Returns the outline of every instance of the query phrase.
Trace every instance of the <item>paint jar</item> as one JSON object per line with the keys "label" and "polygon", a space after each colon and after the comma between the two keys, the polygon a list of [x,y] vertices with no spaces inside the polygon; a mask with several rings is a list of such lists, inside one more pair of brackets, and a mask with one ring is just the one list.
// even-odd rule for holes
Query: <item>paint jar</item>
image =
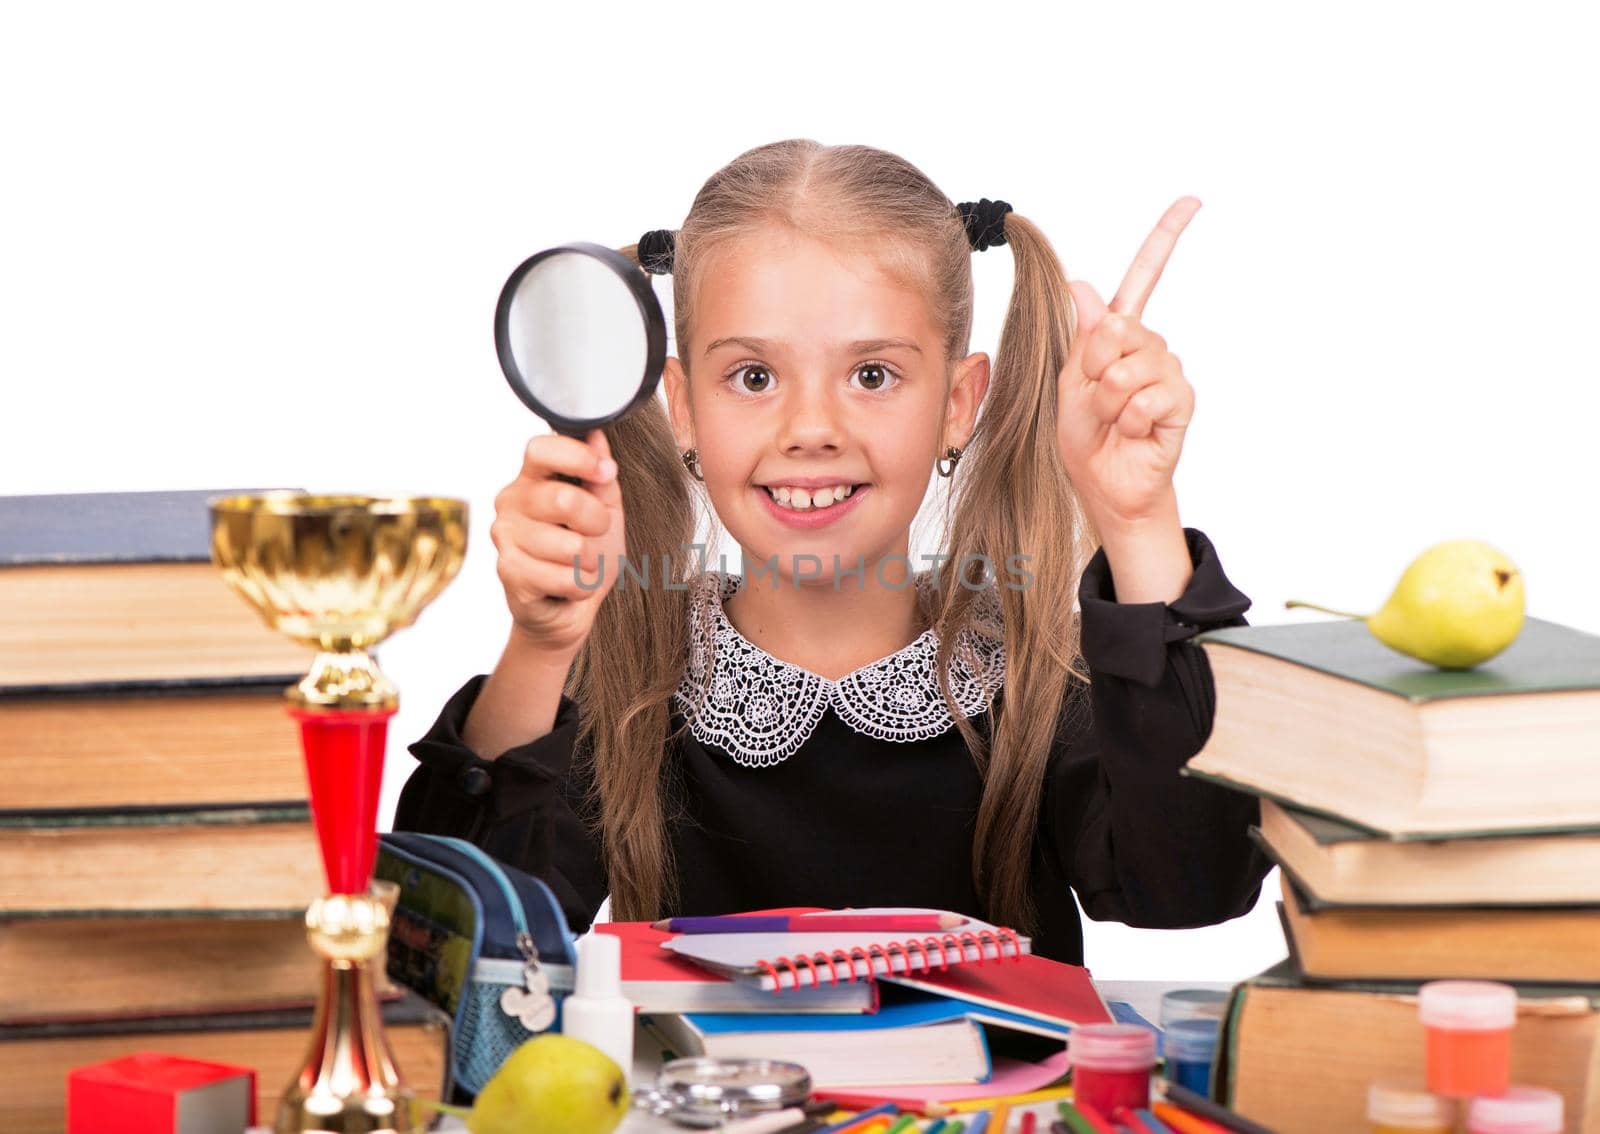
{"label": "paint jar", "polygon": [[1500,1095],[1473,1099],[1468,1109],[1467,1127],[1469,1134],[1561,1134],[1564,1129],[1563,1097],[1558,1093],[1544,1088],[1524,1087],[1511,1087]]}
{"label": "paint jar", "polygon": [[1483,981],[1437,981],[1424,984],[1419,989],[1419,1017],[1426,1030],[1426,1081],[1430,1093],[1460,1097],[1501,1094],[1509,1086],[1511,1035],[1515,1023],[1517,998],[1515,989],[1507,984]]}
{"label": "paint jar", "polygon": [[1367,1114],[1372,1134],[1452,1134],[1456,1107],[1454,1100],[1428,1093],[1421,1085],[1379,1081],[1369,1085]]}
{"label": "paint jar", "polygon": [[1208,1018],[1179,1019],[1166,1026],[1163,1038],[1166,1078],[1200,1094],[1209,1096],[1211,1075],[1217,1046],[1220,1021]]}
{"label": "paint jar", "polygon": [[1095,1024],[1075,1028],[1069,1036],[1067,1057],[1072,1069],[1072,1082],[1075,1102],[1090,1107],[1108,1118],[1121,1108],[1136,1110],[1149,1108],[1150,1076],[1156,1060],[1154,1032],[1143,1026],[1119,1024]]}

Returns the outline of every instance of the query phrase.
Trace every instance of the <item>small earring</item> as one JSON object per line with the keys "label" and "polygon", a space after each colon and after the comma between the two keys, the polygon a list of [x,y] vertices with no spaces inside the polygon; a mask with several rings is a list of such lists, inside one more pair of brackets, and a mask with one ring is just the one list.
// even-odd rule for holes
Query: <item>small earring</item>
{"label": "small earring", "polygon": [[963,449],[952,446],[946,448],[945,455],[937,461],[937,471],[940,476],[948,478],[952,476],[959,461],[963,454]]}
{"label": "small earring", "polygon": [[700,469],[697,448],[690,448],[681,454],[684,465],[695,479],[703,482],[704,478]]}

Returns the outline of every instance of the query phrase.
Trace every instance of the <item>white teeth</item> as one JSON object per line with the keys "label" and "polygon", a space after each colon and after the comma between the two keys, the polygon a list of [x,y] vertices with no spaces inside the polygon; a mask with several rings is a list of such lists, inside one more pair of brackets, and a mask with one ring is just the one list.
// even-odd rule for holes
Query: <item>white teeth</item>
{"label": "white teeth", "polygon": [[765,488],[779,506],[800,510],[820,509],[828,507],[852,494],[853,486],[845,484],[809,489],[785,486]]}

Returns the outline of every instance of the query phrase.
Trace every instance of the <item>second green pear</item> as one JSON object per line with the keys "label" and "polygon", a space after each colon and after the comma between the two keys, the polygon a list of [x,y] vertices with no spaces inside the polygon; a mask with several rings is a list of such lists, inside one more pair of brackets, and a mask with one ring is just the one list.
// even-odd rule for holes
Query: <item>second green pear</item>
{"label": "second green pear", "polygon": [[[1381,609],[1364,619],[1371,633],[1390,648],[1444,669],[1469,669],[1501,653],[1519,635],[1525,618],[1525,596],[1522,574],[1503,552],[1479,540],[1452,540],[1429,547],[1407,567]],[[1293,600],[1287,606],[1304,606],[1332,613],[1344,613]]]}

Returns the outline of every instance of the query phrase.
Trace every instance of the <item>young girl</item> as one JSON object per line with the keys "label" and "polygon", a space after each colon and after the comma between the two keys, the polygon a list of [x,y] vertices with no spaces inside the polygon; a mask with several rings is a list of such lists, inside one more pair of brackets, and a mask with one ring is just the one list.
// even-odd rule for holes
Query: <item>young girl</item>
{"label": "young girl", "polygon": [[[1146,242],[1109,307],[1083,282],[1070,284],[1043,233],[1001,201],[956,206],[915,167],[883,150],[790,139],[748,151],[709,179],[677,233],[654,231],[624,252],[673,278],[677,352],[662,374],[666,396],[586,440],[543,434],[527,444],[521,474],[498,495],[492,533],[514,626],[495,672],[468,680],[412,751],[421,764],[404,787],[395,827],[462,836],[551,884],[576,931],[588,926],[608,893],[619,920],[793,906],[926,906],[960,911],[1033,934],[1036,953],[1081,963],[1083,943],[1073,889],[1090,917],[1147,927],[1197,927],[1246,913],[1268,867],[1245,835],[1259,813],[1254,799],[1178,774],[1210,731],[1213,692],[1203,651],[1186,640],[1205,627],[1242,624],[1249,600],[1229,583],[1206,536],[1181,526],[1171,478],[1194,401],[1177,359],[1139,315],[1197,201],[1179,200]],[[967,352],[974,300],[970,254],[996,243],[1012,248],[1016,281],[995,358]],[[944,554],[920,571],[909,560],[910,530],[935,468],[951,487]],[[693,542],[704,499],[743,551],[744,573],[706,570]]]}

